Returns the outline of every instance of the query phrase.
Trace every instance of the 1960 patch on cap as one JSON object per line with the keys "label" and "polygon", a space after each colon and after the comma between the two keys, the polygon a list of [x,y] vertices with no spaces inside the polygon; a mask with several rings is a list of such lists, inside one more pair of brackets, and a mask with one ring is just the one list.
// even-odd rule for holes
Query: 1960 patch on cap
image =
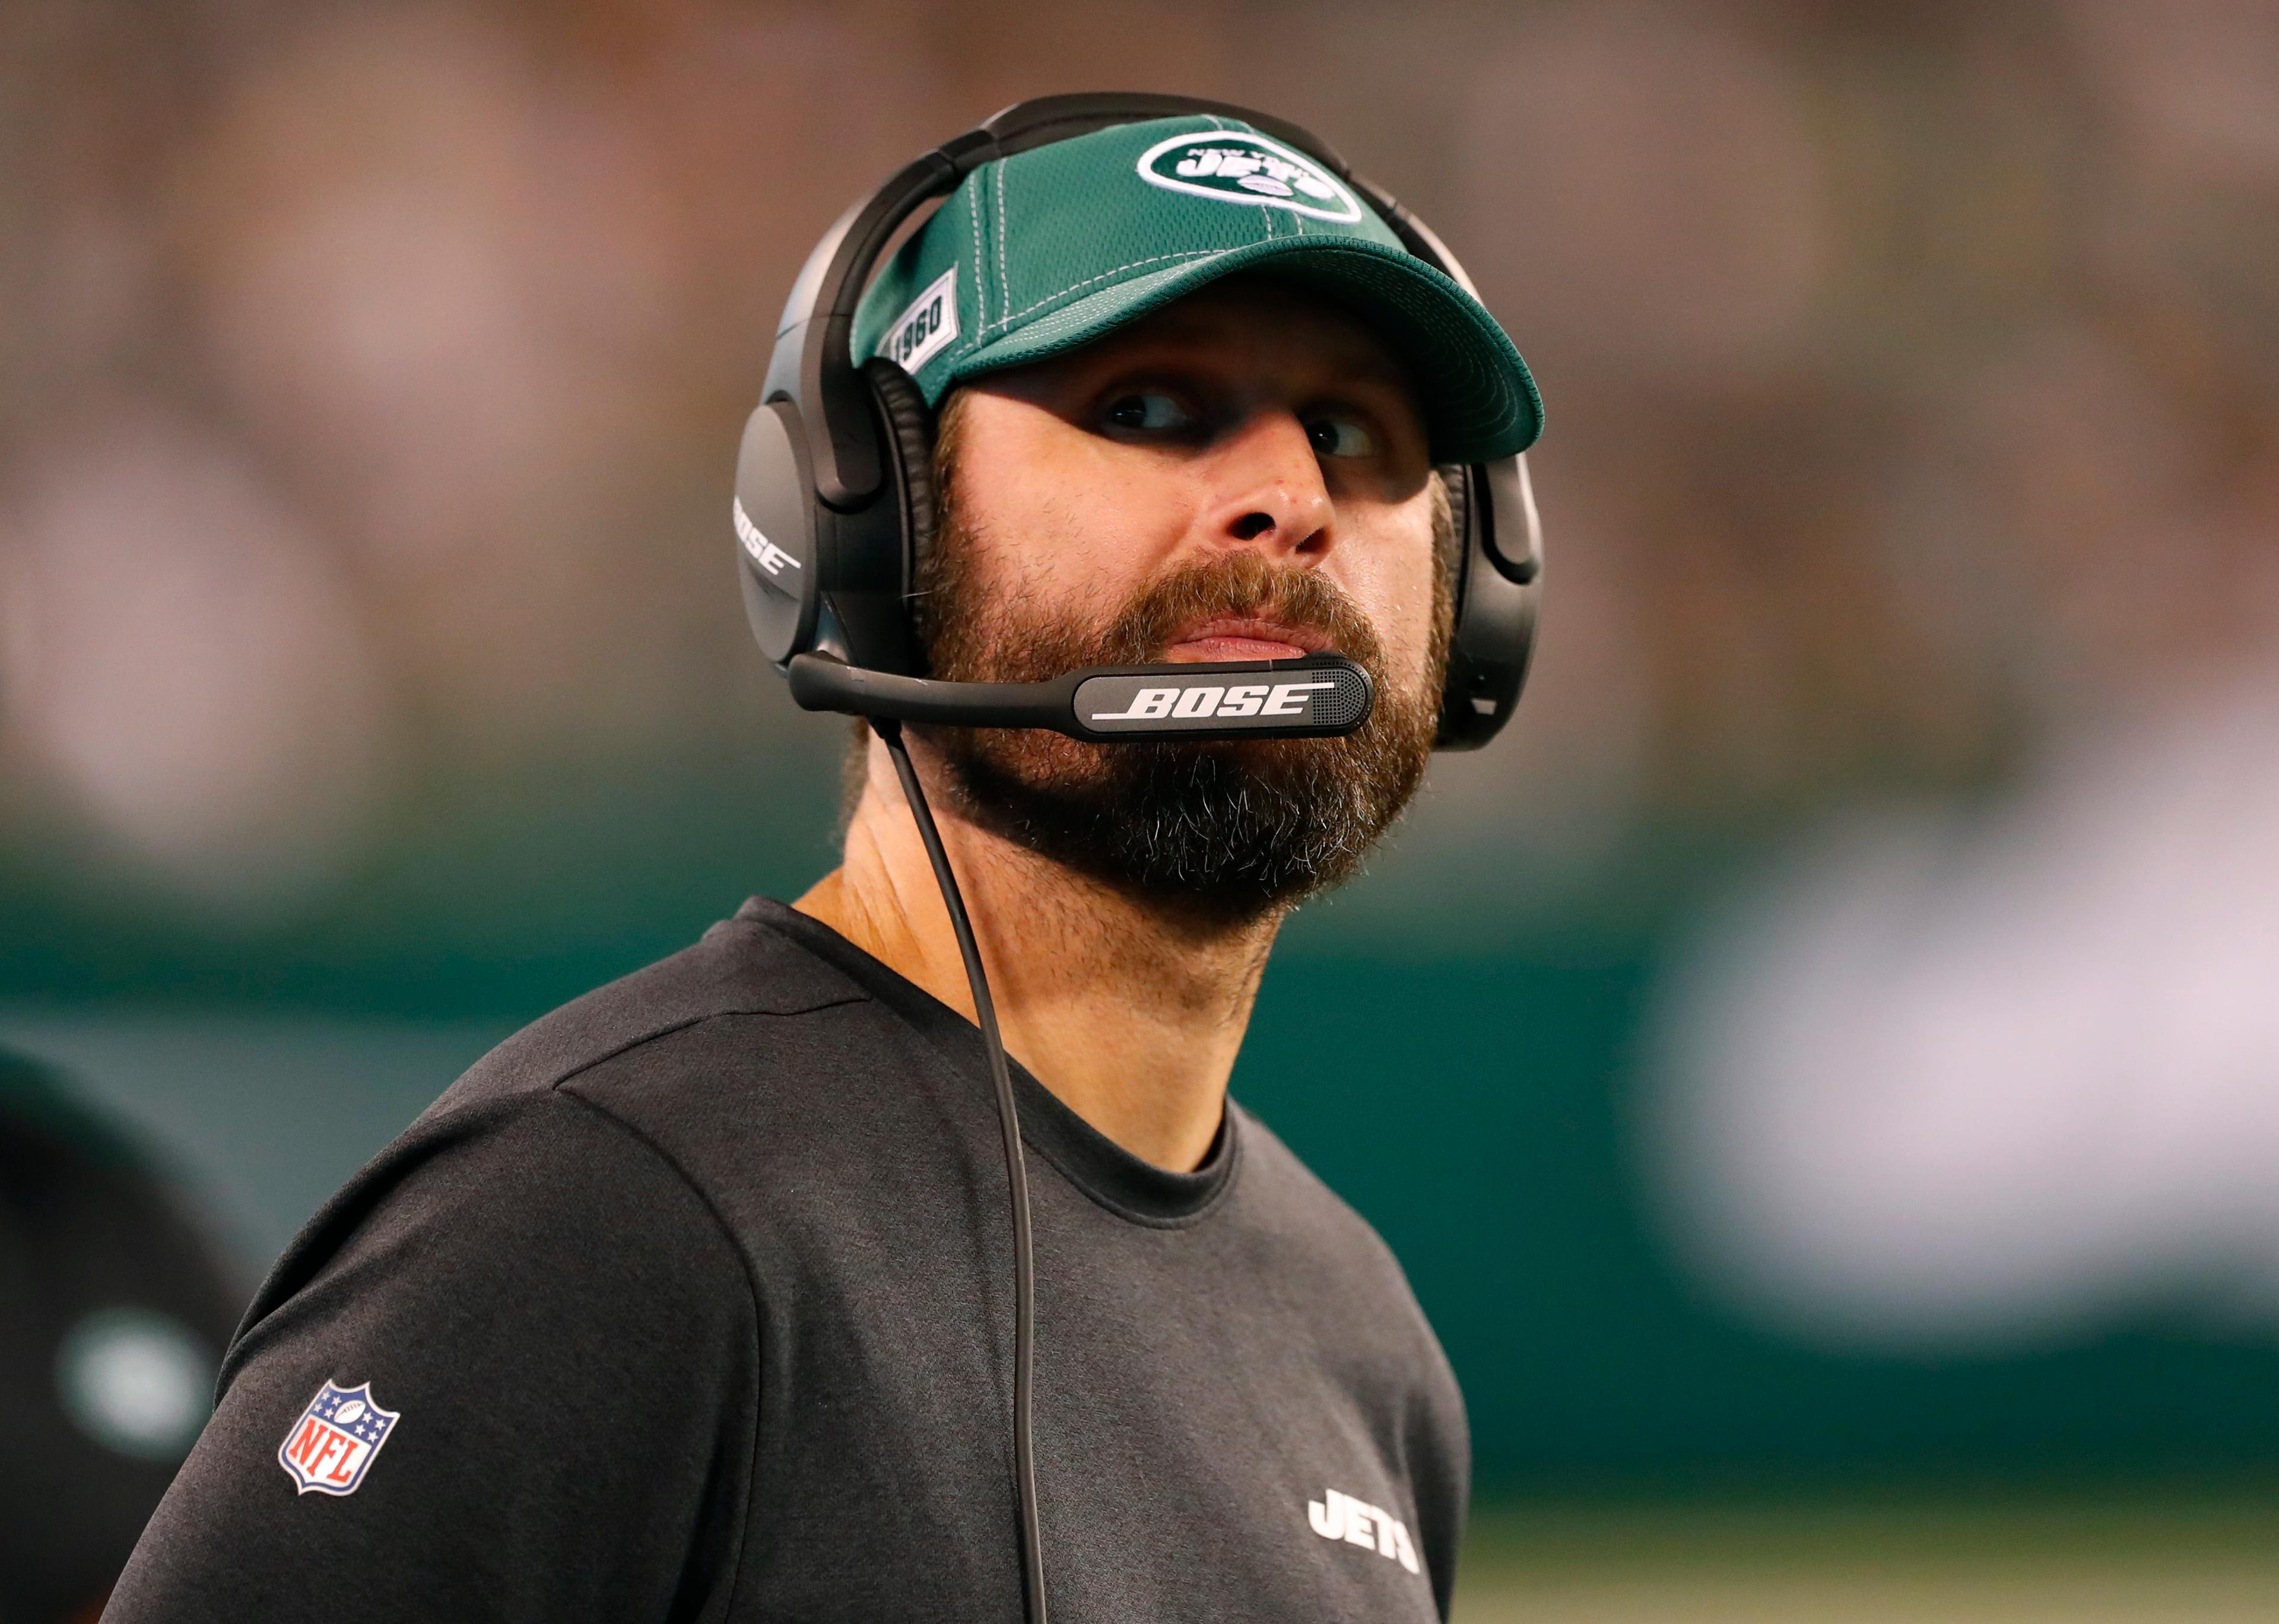
{"label": "1960 patch on cap", "polygon": [[369,1383],[345,1388],[328,1380],[291,1427],[277,1454],[280,1465],[295,1483],[297,1493],[317,1492],[344,1497],[357,1491],[402,1414],[383,1409],[374,1400]]}

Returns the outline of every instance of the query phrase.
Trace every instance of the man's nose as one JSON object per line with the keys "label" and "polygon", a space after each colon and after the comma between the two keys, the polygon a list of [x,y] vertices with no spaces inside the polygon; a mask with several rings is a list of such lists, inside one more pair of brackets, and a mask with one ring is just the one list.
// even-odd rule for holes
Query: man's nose
{"label": "man's nose", "polygon": [[1248,548],[1273,557],[1318,564],[1333,545],[1333,505],[1308,432],[1293,413],[1265,412],[1248,419],[1224,442],[1210,465],[1219,494],[1209,510],[1204,531],[1221,547]]}

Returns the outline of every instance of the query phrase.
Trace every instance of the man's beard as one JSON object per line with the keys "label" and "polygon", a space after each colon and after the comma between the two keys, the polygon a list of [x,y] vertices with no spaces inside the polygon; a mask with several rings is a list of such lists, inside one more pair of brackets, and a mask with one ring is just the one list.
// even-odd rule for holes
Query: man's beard
{"label": "man's beard", "polygon": [[1175,639],[1203,620],[1247,617],[1323,633],[1331,647],[1369,670],[1377,693],[1371,716],[1355,733],[1339,739],[1097,744],[1032,730],[932,729],[926,735],[948,768],[948,788],[962,816],[1044,857],[1210,928],[1255,920],[1347,880],[1417,791],[1434,739],[1448,618],[1444,572],[1435,567],[1434,634],[1421,693],[1393,683],[1373,625],[1348,596],[1312,568],[1274,564],[1247,549],[1197,561],[1149,584],[1104,621],[1053,617],[975,570],[976,548],[953,522],[941,537],[924,585],[925,641],[933,674],[957,681],[1044,681],[1084,666],[1155,663]]}

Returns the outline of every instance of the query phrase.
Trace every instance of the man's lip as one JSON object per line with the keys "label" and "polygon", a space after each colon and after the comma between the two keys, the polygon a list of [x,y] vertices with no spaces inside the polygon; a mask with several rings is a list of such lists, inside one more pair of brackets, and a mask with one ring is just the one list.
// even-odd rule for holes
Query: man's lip
{"label": "man's lip", "polygon": [[1212,661],[1293,657],[1331,650],[1331,640],[1319,629],[1251,617],[1222,617],[1202,622],[1184,630],[1169,642],[1165,656],[1171,660]]}

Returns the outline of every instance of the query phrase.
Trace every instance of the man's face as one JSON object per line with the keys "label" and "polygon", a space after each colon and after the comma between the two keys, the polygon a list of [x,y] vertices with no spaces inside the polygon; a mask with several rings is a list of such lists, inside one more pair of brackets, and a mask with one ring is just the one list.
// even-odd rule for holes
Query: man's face
{"label": "man's face", "polygon": [[1372,720],[1347,739],[1094,745],[1041,732],[949,732],[934,736],[969,816],[1080,870],[1212,918],[1247,918],[1346,877],[1415,791],[1431,743],[1446,632],[1443,496],[1431,476],[1426,436],[1404,369],[1361,321],[1288,284],[1238,277],[1206,288],[1070,355],[978,380],[946,415],[948,496],[942,535],[925,579],[922,617],[936,674],[964,680],[1041,680],[1086,664],[1270,659],[1332,649],[1370,667],[1379,693]]}

